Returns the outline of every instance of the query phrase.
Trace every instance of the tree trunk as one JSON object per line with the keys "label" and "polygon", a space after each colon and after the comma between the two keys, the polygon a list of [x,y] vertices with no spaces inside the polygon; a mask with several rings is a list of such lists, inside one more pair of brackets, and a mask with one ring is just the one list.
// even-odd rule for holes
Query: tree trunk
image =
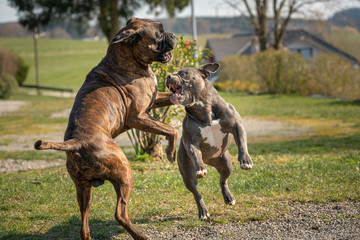
{"label": "tree trunk", "polygon": [[257,35],[259,39],[260,47],[260,51],[264,51],[267,50],[268,46],[267,31],[267,0],[263,0],[261,1],[256,1],[257,3],[257,9],[259,28],[257,32]]}
{"label": "tree trunk", "polygon": [[98,17],[99,23],[100,26],[109,43],[120,28],[120,24],[118,8],[118,1],[116,0],[101,0],[99,4],[99,6],[100,12]]}

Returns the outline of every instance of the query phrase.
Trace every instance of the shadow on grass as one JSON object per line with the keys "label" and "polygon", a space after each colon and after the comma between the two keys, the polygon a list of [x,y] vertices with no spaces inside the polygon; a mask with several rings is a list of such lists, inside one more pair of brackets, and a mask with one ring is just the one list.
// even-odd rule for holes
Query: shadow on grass
{"label": "shadow on grass", "polygon": [[[25,233],[11,232],[4,236],[0,238],[0,240],[27,240],[50,239],[61,239],[65,240],[72,239],[80,239],[80,233],[81,223],[80,218],[74,216],[67,221],[59,225],[52,227],[48,232],[44,233]],[[116,220],[105,221],[97,219],[93,220],[89,219],[89,225],[92,238],[99,239],[111,239],[113,237],[126,232]],[[150,218],[144,218],[136,219],[132,220],[133,224],[139,224],[160,223],[177,221],[184,220],[184,218],[178,217],[170,217],[168,218],[163,218],[155,220],[151,220]],[[141,227],[136,226],[137,227],[141,232]]]}
{"label": "shadow on grass", "polygon": [[[80,239],[80,232],[81,222],[79,218],[74,216],[67,221],[59,225],[53,227],[45,233],[23,233],[13,232],[6,235],[0,238],[2,240],[12,240],[16,239],[27,240],[50,239]],[[114,220],[108,221],[96,220],[90,220],[90,226],[91,236],[96,239],[109,239],[113,236],[116,236],[126,231]]]}
{"label": "shadow on grass", "polygon": [[343,106],[359,106],[360,108],[360,100],[351,101],[351,100],[337,100],[333,101],[329,103],[326,104],[338,106],[340,105]]}
{"label": "shadow on grass", "polygon": [[[306,139],[272,142],[259,142],[249,143],[249,150],[250,154],[256,155],[263,154],[302,154],[306,153],[311,154],[323,154],[331,152],[352,151],[350,150],[358,151],[360,144],[360,134],[359,132],[353,135],[344,137],[335,137],[327,136],[317,137],[313,137]],[[229,150],[231,154],[236,155],[237,153],[237,148],[235,144],[232,144]]]}

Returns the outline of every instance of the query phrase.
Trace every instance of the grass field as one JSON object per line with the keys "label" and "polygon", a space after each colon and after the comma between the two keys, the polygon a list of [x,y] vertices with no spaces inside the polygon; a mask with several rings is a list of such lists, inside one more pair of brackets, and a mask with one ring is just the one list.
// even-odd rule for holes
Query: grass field
{"label": "grass field", "polygon": [[[300,202],[326,203],[333,201],[360,200],[360,104],[349,101],[330,99],[318,99],[287,95],[273,95],[251,96],[234,93],[220,93],[224,98],[235,106],[242,116],[275,121],[306,127],[310,130],[301,135],[291,136],[254,136],[249,139],[249,150],[255,164],[251,171],[242,171],[236,159],[237,151],[235,145],[231,145],[230,152],[233,157],[234,171],[229,180],[229,186],[237,201],[236,206],[224,206],[218,182],[220,177],[213,168],[209,168],[209,172],[205,179],[200,180],[199,187],[212,218],[212,223],[197,220],[197,209],[192,194],[185,188],[176,164],[171,164],[166,161],[150,162],[131,161],[134,183],[130,205],[130,215],[133,222],[140,228],[170,229],[177,225],[191,228],[198,225],[223,224],[232,221],[259,221],[284,214],[288,206]],[[0,174],[0,239],[77,239],[80,228],[80,216],[76,199],[74,186],[64,166],[54,168],[13,173]],[[41,84],[45,86],[68,87],[77,90],[81,85],[88,71],[100,61],[105,52],[106,42],[89,42],[62,40],[39,39]],[[6,146],[15,138],[24,134],[35,135],[54,132],[66,127],[67,117],[50,117],[54,113],[59,113],[72,106],[74,98],[39,97],[26,95],[22,90],[10,99],[29,102],[18,111],[0,117],[0,136],[10,136],[0,140],[0,145]],[[92,206],[90,212],[90,227],[93,238],[98,239],[120,238],[128,235],[113,218],[115,206],[115,194],[112,186],[107,181],[104,185],[94,190]],[[65,158],[64,153],[55,152],[19,151],[0,151],[0,161],[9,158],[27,160]],[[32,65],[32,39],[12,39],[0,38],[0,44],[11,48]],[[34,71],[31,67],[27,84],[34,84]],[[125,152],[131,158],[134,153]],[[360,216],[353,216],[358,220]]]}
{"label": "grass field", "polygon": [[[222,224],[232,221],[259,221],[284,214],[288,205],[298,202],[325,202],[351,200],[360,200],[360,148],[360,105],[345,101],[326,99],[314,99],[305,97],[276,95],[246,96],[233,93],[222,93],[223,97],[234,105],[243,116],[269,119],[312,127],[309,135],[292,138],[281,138],[270,136],[250,139],[249,150],[255,164],[251,171],[242,171],[236,159],[237,150],[233,144],[229,150],[233,157],[234,171],[229,180],[230,187],[237,201],[236,206],[224,206],[219,185],[219,177],[215,170],[210,167],[208,176],[199,182],[199,190],[204,198],[214,222]],[[75,188],[64,167],[46,169],[15,173],[0,174],[0,239],[76,239],[80,228],[80,217],[75,196]],[[141,228],[169,229],[175,226],[191,227],[210,223],[197,220],[197,209],[191,193],[187,191],[175,164],[171,164],[166,161],[154,162],[137,162],[131,161],[134,178],[134,185],[131,197],[130,212],[132,220]],[[32,107],[25,108],[11,116],[1,117],[1,134],[13,133],[16,128],[33,133],[51,131],[55,126],[66,124],[66,119],[49,120],[49,115],[72,105],[72,99],[15,95],[13,99],[30,101]],[[115,194],[111,184],[107,184],[94,190],[92,207],[90,213],[90,228],[95,239],[108,239],[114,236],[127,236],[124,231],[113,218],[115,203]],[[31,152],[13,153],[13,157],[21,159],[28,156],[28,161],[40,157],[58,158],[61,153]],[[1,152],[0,159],[5,155]]]}
{"label": "grass field", "polygon": [[[42,86],[68,88],[72,88],[75,92],[79,89],[88,72],[99,63],[106,52],[107,45],[107,41],[93,42],[88,42],[72,40],[48,39],[44,39],[40,38],[38,41],[40,84]],[[33,50],[33,42],[32,38],[0,38],[0,45],[1,45],[10,49],[23,58],[26,63],[30,66],[28,77],[25,84],[35,84],[35,76]]]}

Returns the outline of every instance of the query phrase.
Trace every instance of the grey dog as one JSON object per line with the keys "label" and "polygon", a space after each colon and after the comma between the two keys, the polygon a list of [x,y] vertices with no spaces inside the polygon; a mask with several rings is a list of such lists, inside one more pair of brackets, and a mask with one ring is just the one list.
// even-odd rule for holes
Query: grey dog
{"label": "grey dog", "polygon": [[207,78],[211,74],[217,71],[220,65],[217,63],[203,65],[200,69],[194,68],[185,68],[167,77],[166,86],[173,94],[170,98],[174,104],[180,104],[185,106],[186,115],[183,121],[183,131],[177,159],[180,171],[186,186],[193,194],[198,207],[200,219],[208,219],[210,215],[206,207],[202,197],[197,188],[198,179],[206,176],[207,172],[205,163],[216,168],[220,175],[220,185],[225,203],[231,205],[235,205],[235,199],[228,187],[227,180],[231,173],[233,168],[231,158],[228,151],[233,135],[238,148],[238,158],[241,168],[247,170],[252,169],[253,163],[247,149],[247,136],[244,128],[241,122],[240,116],[233,106],[225,101],[218,93],[211,83]]}

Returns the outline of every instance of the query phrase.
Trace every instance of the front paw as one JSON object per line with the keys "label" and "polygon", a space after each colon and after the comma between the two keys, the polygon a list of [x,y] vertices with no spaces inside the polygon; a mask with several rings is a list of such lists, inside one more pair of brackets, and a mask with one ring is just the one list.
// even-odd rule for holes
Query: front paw
{"label": "front paw", "polygon": [[168,146],[165,151],[167,156],[167,159],[172,163],[174,163],[175,160],[176,150],[175,148],[171,148]]}
{"label": "front paw", "polygon": [[206,208],[204,209],[199,210],[199,219],[201,220],[205,220],[210,218],[210,215],[207,209]]}
{"label": "front paw", "polygon": [[241,168],[245,170],[249,170],[253,167],[253,163],[251,158],[249,154],[247,153],[241,156],[239,154],[239,159],[238,159],[240,163]]}
{"label": "front paw", "polygon": [[204,168],[205,169],[201,168],[197,171],[196,172],[196,178],[199,179],[204,178],[207,174],[207,170],[208,169]]}

